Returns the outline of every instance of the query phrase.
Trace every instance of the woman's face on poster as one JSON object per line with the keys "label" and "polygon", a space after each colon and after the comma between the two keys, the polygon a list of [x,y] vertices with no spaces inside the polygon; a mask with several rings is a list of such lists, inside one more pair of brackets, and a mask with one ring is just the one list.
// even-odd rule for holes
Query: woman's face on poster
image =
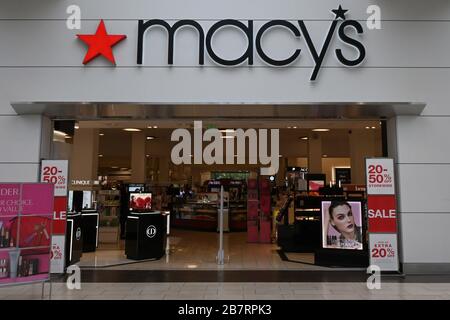
{"label": "woman's face on poster", "polygon": [[341,205],[336,207],[335,207],[332,212],[331,223],[340,233],[351,233],[355,232],[355,223],[353,214],[351,208],[346,205]]}

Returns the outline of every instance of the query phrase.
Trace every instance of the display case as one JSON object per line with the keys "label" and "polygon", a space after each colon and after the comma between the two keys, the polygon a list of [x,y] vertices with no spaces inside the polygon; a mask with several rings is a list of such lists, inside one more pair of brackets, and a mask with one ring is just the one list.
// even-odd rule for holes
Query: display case
{"label": "display case", "polygon": [[119,221],[120,209],[120,190],[100,190],[97,195],[97,199],[99,218],[99,243],[118,243],[120,236],[120,225]]}
{"label": "display case", "polygon": [[229,206],[229,225],[230,231],[246,231],[247,229],[247,202],[245,201],[230,201]]}
{"label": "display case", "polygon": [[[179,201],[178,205],[174,207],[174,213],[172,216],[172,225],[175,227],[182,227],[191,229],[195,229],[213,231],[217,230],[218,220],[218,212],[220,205],[218,193],[198,193],[191,199],[187,199],[183,201]],[[229,205],[224,204],[224,208]]]}

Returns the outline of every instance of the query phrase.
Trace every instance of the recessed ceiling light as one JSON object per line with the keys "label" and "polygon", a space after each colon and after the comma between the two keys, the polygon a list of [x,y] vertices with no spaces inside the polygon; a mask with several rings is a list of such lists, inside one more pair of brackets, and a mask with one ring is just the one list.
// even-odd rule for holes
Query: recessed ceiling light
{"label": "recessed ceiling light", "polygon": [[306,140],[310,139],[306,136],[299,138],[302,140]]}
{"label": "recessed ceiling light", "polygon": [[146,157],[150,157],[149,153],[148,155],[147,153]]}
{"label": "recessed ceiling light", "polygon": [[154,129],[158,128],[158,126],[154,125],[156,126],[153,126]]}
{"label": "recessed ceiling light", "polygon": [[294,126],[293,129],[297,129],[297,126]]}
{"label": "recessed ceiling light", "polygon": [[101,154],[97,155],[100,157],[103,157],[103,155]]}
{"label": "recessed ceiling light", "polygon": [[365,129],[370,129],[370,127],[368,126],[366,126]]}
{"label": "recessed ceiling light", "polygon": [[119,168],[122,170],[128,170],[128,168]]}
{"label": "recessed ceiling light", "polygon": [[376,129],[376,127],[374,126],[370,127],[373,129]]}
{"label": "recessed ceiling light", "polygon": [[99,136],[104,136],[105,134],[104,133],[100,133]]}
{"label": "recessed ceiling light", "polygon": [[289,129],[291,129],[291,126],[286,127]]}
{"label": "recessed ceiling light", "polygon": [[148,140],[152,140],[156,138],[155,136],[147,136],[146,139]]}
{"label": "recessed ceiling light", "polygon": [[77,123],[74,127],[75,129],[79,129],[79,125]]}
{"label": "recessed ceiling light", "polygon": [[328,155],[324,154],[323,156],[324,158],[328,157]]}
{"label": "recessed ceiling light", "polygon": [[330,131],[330,129],[322,128],[316,128],[318,129],[314,129],[311,131],[318,132],[326,132]]}
{"label": "recessed ceiling light", "polygon": [[125,128],[122,130],[130,132],[140,132],[141,130],[142,129],[132,128]]}
{"label": "recessed ceiling light", "polygon": [[114,166],[110,167],[113,169],[118,169],[120,167]]}

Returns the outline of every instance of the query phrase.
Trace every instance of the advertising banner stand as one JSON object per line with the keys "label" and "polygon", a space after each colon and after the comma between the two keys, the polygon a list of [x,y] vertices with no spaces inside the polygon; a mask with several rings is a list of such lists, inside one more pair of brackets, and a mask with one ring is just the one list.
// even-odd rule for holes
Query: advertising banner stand
{"label": "advertising banner stand", "polygon": [[66,225],[68,202],[68,160],[43,160],[41,166],[41,182],[46,183],[50,183],[54,185],[54,206],[53,229],[52,245],[51,266],[51,273],[59,274],[64,273],[66,256],[65,244],[66,236]]}
{"label": "advertising banner stand", "polygon": [[[321,241],[321,247],[315,250],[315,265],[331,267],[351,267],[366,268],[368,264],[368,252],[366,243],[364,239],[365,229],[364,216],[363,214],[364,202],[359,200],[358,201],[352,200],[347,201],[342,198],[324,198],[321,202],[321,220],[322,228],[320,243]],[[348,225],[342,225],[337,217],[342,214],[345,218],[341,221],[348,221],[351,216],[352,221],[353,237],[345,236],[343,232],[347,231]]]}
{"label": "advertising banner stand", "polygon": [[51,289],[50,266],[53,225],[54,185],[49,183],[5,183],[0,185],[0,287],[25,284],[42,283],[42,299],[44,295],[45,283],[50,282],[50,298],[51,296]]}
{"label": "advertising banner stand", "polygon": [[367,201],[368,217],[369,247],[370,265],[378,266],[382,272],[400,272],[398,245],[398,234],[397,211],[395,187],[394,162],[392,158],[366,158],[366,165]]}

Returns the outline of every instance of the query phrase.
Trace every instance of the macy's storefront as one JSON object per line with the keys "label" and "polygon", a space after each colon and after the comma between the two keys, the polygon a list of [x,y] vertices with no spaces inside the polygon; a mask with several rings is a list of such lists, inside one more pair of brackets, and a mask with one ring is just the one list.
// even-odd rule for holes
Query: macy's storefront
{"label": "macy's storefront", "polygon": [[[240,1],[215,2],[199,0],[189,7],[181,1],[85,1],[81,0],[22,4],[0,3],[0,149],[0,182],[32,182],[40,180],[41,160],[69,159],[69,211],[92,209],[99,214],[97,238],[93,249],[81,256],[81,266],[93,267],[132,263],[127,251],[127,216],[139,199],[150,199],[151,209],[170,213],[170,234],[163,259],[133,264],[134,268],[164,269],[169,268],[216,269],[219,192],[221,185],[226,191],[225,269],[324,269],[334,264],[344,267],[368,267],[368,257],[350,250],[320,256],[316,253],[337,245],[350,232],[358,244],[351,248],[368,254],[366,158],[394,158],[392,176],[395,180],[396,215],[382,211],[383,218],[397,218],[395,257],[404,273],[450,272],[449,236],[447,230],[450,223],[449,202],[445,182],[450,174],[450,155],[447,148],[449,63],[448,48],[450,9],[448,2],[435,0],[431,6],[405,0],[373,7],[367,0],[350,5],[332,1],[259,1],[257,5]],[[342,230],[325,202],[336,200],[348,202],[353,216]],[[265,216],[252,230],[252,210]],[[254,210],[252,200],[259,201]]]}

